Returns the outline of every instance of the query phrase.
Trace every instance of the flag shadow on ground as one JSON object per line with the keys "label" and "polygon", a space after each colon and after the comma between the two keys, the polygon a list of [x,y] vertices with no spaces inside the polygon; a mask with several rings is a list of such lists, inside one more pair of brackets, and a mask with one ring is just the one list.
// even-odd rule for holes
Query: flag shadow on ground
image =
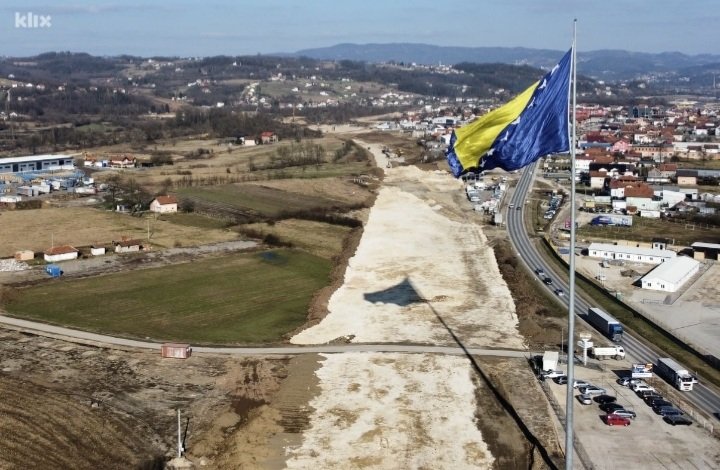
{"label": "flag shadow on ground", "polygon": [[386,289],[379,291],[364,294],[364,299],[369,302],[374,303],[394,304],[400,306],[406,306],[418,303],[426,303],[426,300],[420,296],[408,277],[405,277],[405,279],[399,283]]}

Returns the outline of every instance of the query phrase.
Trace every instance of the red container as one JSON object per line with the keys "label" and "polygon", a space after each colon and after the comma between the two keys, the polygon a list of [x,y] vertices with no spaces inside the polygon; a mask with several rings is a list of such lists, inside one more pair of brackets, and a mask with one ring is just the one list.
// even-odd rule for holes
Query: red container
{"label": "red container", "polygon": [[190,357],[192,350],[191,346],[189,344],[179,343],[166,343],[161,345],[161,354],[163,358],[179,358],[184,359]]}

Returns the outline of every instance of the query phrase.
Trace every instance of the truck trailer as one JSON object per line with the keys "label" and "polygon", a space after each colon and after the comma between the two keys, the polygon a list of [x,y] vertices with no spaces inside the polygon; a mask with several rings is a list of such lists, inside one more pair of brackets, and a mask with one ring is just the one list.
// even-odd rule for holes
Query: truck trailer
{"label": "truck trailer", "polygon": [[623,328],[619,321],[601,309],[596,307],[590,307],[586,317],[586,321],[599,330],[608,338],[615,342],[621,341],[623,332]]}
{"label": "truck trailer", "polygon": [[610,347],[593,347],[591,351],[592,355],[597,359],[604,359],[612,357],[617,360],[624,359],[625,357],[625,352],[623,346],[614,346]]}
{"label": "truck trailer", "polygon": [[657,365],[654,369],[655,373],[663,378],[673,385],[679,390],[684,391],[692,391],[694,383],[697,383],[697,379],[690,374],[688,370],[678,364],[677,362],[670,358],[658,358]]}

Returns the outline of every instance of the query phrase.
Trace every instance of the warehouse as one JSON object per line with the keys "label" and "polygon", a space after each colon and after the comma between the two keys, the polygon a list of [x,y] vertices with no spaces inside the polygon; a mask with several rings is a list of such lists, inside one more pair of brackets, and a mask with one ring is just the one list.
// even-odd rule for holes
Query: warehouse
{"label": "warehouse", "polygon": [[37,155],[33,156],[4,158],[0,159],[0,173],[18,173],[31,171],[54,170],[74,170],[74,157],[66,155]]}
{"label": "warehouse", "polygon": [[592,243],[588,249],[588,256],[595,258],[600,258],[610,260],[621,260],[631,262],[658,264],[663,263],[676,257],[676,252],[669,250],[637,247],[607,244],[597,243]]}
{"label": "warehouse", "polygon": [[687,256],[679,256],[666,262],[652,270],[641,279],[641,285],[643,289],[656,290],[670,292],[676,292],[699,271],[701,263]]}

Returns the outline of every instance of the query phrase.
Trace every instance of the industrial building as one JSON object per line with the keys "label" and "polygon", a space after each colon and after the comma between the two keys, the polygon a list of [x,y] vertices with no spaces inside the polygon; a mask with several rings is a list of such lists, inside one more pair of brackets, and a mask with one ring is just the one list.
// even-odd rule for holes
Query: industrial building
{"label": "industrial building", "polygon": [[700,242],[696,242],[691,245],[693,252],[694,259],[699,260],[718,260],[720,251],[720,244],[708,243]]}
{"label": "industrial building", "polygon": [[33,155],[35,156],[16,157],[4,158],[0,159],[0,173],[19,173],[33,171],[68,170],[75,170],[74,157],[67,155]]}
{"label": "industrial building", "polygon": [[669,250],[637,247],[607,244],[597,243],[592,243],[587,250],[590,257],[611,260],[621,260],[629,262],[634,262],[656,264],[663,263],[676,257],[676,252]]}
{"label": "industrial building", "polygon": [[670,260],[655,268],[647,274],[641,279],[641,287],[644,289],[656,290],[670,292],[675,292],[678,290],[699,271],[701,263],[687,256],[680,256]]}

